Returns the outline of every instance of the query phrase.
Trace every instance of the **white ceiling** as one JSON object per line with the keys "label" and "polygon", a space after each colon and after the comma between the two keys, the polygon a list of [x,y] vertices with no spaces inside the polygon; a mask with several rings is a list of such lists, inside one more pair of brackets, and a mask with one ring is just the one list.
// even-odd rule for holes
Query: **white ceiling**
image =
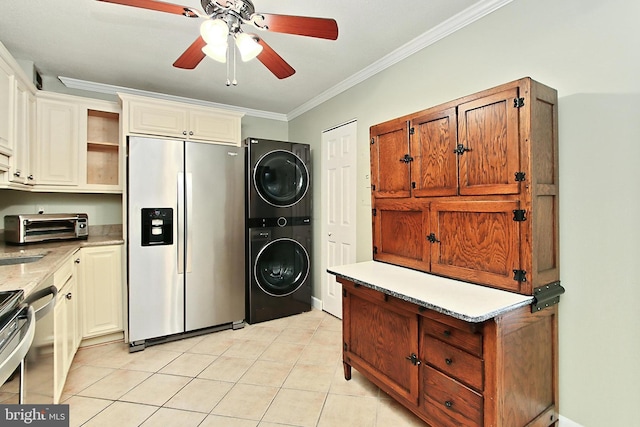
{"label": "white ceiling", "polygon": [[[201,20],[155,11],[90,0],[0,0],[0,40],[15,58],[34,62],[40,73],[46,76],[60,76],[91,82],[166,94],[254,110],[286,115],[349,84],[355,84],[360,76],[369,75],[507,3],[512,0],[253,0],[257,12],[331,18],[338,22],[339,35],[336,41],[265,32],[259,35],[296,70],[296,74],[280,81],[257,60],[244,63],[237,59],[237,86],[226,87],[226,65],[205,58],[195,70],[176,69],[171,65],[197,37]],[[199,0],[167,1],[202,10]]]}

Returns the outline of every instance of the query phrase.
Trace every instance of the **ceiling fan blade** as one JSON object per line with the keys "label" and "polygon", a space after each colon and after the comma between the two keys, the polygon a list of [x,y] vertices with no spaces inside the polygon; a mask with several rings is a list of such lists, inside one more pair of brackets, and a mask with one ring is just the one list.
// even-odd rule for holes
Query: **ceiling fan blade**
{"label": "ceiling fan blade", "polygon": [[336,21],[333,19],[296,16],[260,13],[264,20],[257,20],[258,24],[267,26],[269,31],[283,33],[334,40],[338,38],[338,29]]}
{"label": "ceiling fan blade", "polygon": [[282,79],[289,77],[295,73],[295,70],[263,40],[257,37],[257,41],[263,48],[262,52],[256,58],[269,69],[277,78]]}
{"label": "ceiling fan blade", "polygon": [[97,0],[99,1],[129,6],[158,11],[181,15],[189,17],[198,17],[189,7],[153,0]]}
{"label": "ceiling fan blade", "polygon": [[206,44],[206,43],[200,35],[184,52],[172,65],[177,68],[190,69],[194,69],[204,58],[206,56],[202,49]]}

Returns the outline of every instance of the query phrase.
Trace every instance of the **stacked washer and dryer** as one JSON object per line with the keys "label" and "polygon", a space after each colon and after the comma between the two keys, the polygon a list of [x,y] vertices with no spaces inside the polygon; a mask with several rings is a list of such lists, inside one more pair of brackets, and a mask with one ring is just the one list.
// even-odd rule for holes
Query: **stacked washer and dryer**
{"label": "stacked washer and dryer", "polygon": [[247,258],[246,321],[251,324],[279,318],[311,310],[311,189],[310,146],[306,144],[269,140],[249,137],[246,141],[247,183],[246,222],[247,226]]}

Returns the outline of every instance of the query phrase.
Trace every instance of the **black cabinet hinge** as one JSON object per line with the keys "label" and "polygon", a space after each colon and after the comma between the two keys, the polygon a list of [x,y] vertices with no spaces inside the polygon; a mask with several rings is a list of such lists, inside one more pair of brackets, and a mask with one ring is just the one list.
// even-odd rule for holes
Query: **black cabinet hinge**
{"label": "black cabinet hinge", "polygon": [[346,351],[348,350],[348,346],[347,343],[343,343],[343,350]]}
{"label": "black cabinet hinge", "polygon": [[372,211],[372,216],[375,216],[373,217],[377,216],[377,209],[373,208]]}
{"label": "black cabinet hinge", "polygon": [[522,270],[513,270],[514,275],[513,280],[517,281],[518,282],[525,282],[527,281],[526,276],[526,271]]}
{"label": "black cabinet hinge", "polygon": [[343,297],[347,298],[345,297],[347,297],[347,293],[346,289],[343,289]]}
{"label": "black cabinet hinge", "polygon": [[426,236],[426,240],[427,240],[431,243],[440,243],[440,242],[436,237],[434,233],[430,233],[430,234]]}
{"label": "black cabinet hinge", "polygon": [[543,286],[534,289],[534,300],[531,307],[531,312],[536,312],[548,307],[558,304],[560,299],[560,295],[564,293],[565,289],[561,286],[559,281]]}
{"label": "black cabinet hinge", "polygon": [[517,182],[521,182],[525,180],[525,176],[526,176],[525,172],[516,172],[515,175],[515,181]]}
{"label": "black cabinet hinge", "polygon": [[374,255],[378,253],[378,249],[377,246],[373,246],[373,253]]}
{"label": "black cabinet hinge", "polygon": [[525,99],[521,97],[517,98],[514,98],[514,108],[520,108],[524,106],[525,104]]}
{"label": "black cabinet hinge", "polygon": [[376,187],[373,183],[371,186],[372,191],[375,191]]}
{"label": "black cabinet hinge", "polygon": [[513,218],[514,221],[519,222],[525,221],[527,220],[526,215],[526,211],[521,209],[516,209],[518,210],[513,210],[514,217]]}

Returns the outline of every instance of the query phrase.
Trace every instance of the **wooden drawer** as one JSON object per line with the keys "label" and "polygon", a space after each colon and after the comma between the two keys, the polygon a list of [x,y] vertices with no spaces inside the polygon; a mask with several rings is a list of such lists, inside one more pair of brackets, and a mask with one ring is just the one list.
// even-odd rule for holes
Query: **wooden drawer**
{"label": "wooden drawer", "polygon": [[483,362],[481,359],[429,336],[425,336],[422,348],[421,356],[425,362],[432,366],[437,368],[446,374],[457,379],[478,391],[482,392],[483,388]]}
{"label": "wooden drawer", "polygon": [[422,395],[421,409],[423,410],[431,425],[441,427],[458,427],[463,426],[468,427],[483,426],[483,397],[477,393],[429,366],[423,366]]}
{"label": "wooden drawer", "polygon": [[420,326],[424,340],[427,334],[428,335],[446,343],[457,347],[479,357],[482,357],[482,337],[481,333],[475,333],[470,330],[466,330],[447,324],[442,323],[423,317]]}

